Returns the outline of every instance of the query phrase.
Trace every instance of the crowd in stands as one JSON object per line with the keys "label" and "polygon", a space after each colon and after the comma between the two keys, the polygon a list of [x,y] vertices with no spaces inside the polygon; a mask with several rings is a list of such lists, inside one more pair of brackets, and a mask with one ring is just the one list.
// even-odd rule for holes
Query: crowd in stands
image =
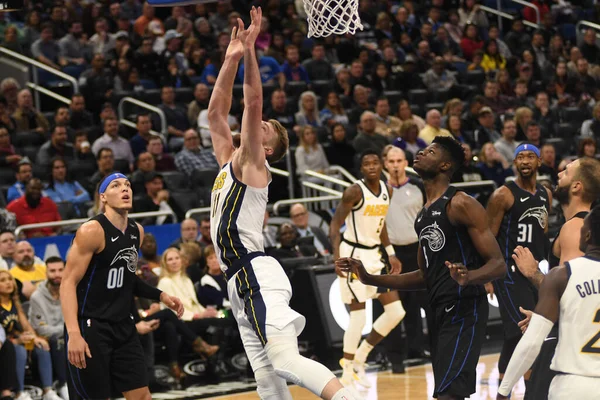
{"label": "crowd in stands", "polygon": [[[211,147],[207,107],[236,18],[247,18],[250,2],[239,0],[156,9],[139,0],[105,1],[58,0],[50,2],[26,1],[24,10],[0,14],[0,45],[71,75],[78,81],[80,92],[68,95],[70,103],[56,105],[44,112],[25,83],[9,77],[0,81],[0,207],[17,225],[90,217],[102,211],[96,192],[101,179],[116,170],[130,176],[134,192],[134,212],[168,211],[181,222],[181,238],[161,255],[150,234],[142,245],[139,272],[147,282],[182,296],[187,309],[181,322],[155,304],[138,304],[138,329],[148,348],[153,348],[151,337],[181,336],[183,345],[206,357],[221,347],[236,347],[236,338],[230,335],[222,342],[208,343],[203,339],[209,327],[232,331],[231,318],[215,318],[228,307],[224,280],[211,249],[209,221],[183,220],[186,210],[207,204],[218,165]],[[574,24],[580,19],[597,20],[598,10],[590,1],[556,2],[533,0],[540,10],[540,24],[532,10],[504,0],[514,17],[499,28],[476,0],[383,1],[361,0],[359,12],[364,28],[355,35],[333,36],[318,40],[308,39],[306,18],[301,2],[267,0],[257,45],[264,95],[264,119],[276,119],[290,132],[292,177],[303,181],[307,170],[327,173],[333,164],[357,174],[356,155],[369,148],[381,152],[389,143],[404,149],[409,161],[438,135],[456,137],[468,151],[464,164],[454,177],[455,182],[491,180],[500,185],[513,174],[513,151],[523,140],[540,147],[542,163],[540,173],[556,184],[557,174],[573,157],[596,157],[600,126],[600,49],[594,29],[576,32]],[[56,283],[65,264],[59,259],[39,260],[26,239],[61,234],[61,228],[33,228],[17,239],[5,223],[0,238],[0,366],[16,363],[15,375],[0,373],[0,399],[9,396],[9,387],[23,400],[23,375],[28,351],[35,355],[46,399],[64,398],[64,361],[55,350],[63,339],[58,329]],[[270,254],[280,259],[332,254],[326,233],[308,225],[308,210],[299,204],[290,208],[290,222],[271,227],[265,214],[264,242]],[[143,112],[125,116],[136,128],[123,124],[117,117],[118,102],[127,95],[159,107],[167,118],[164,132],[158,115]],[[228,125],[238,131],[244,107],[242,85],[244,64],[240,64]],[[65,87],[54,74],[39,70],[39,81],[52,91]],[[167,349],[172,375],[181,381],[183,375],[177,363],[178,346]],[[167,224],[175,218],[169,215],[140,220],[143,225]]]}

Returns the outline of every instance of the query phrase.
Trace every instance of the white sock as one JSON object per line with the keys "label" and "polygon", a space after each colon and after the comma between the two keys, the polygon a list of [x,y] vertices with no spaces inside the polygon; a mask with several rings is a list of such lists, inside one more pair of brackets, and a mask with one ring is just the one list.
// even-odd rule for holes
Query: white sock
{"label": "white sock", "polygon": [[357,400],[357,397],[353,396],[350,391],[346,388],[344,387],[339,390],[335,393],[331,399],[332,400]]}
{"label": "white sock", "polygon": [[366,339],[361,342],[361,343],[356,352],[355,355],[354,359],[356,363],[360,364],[364,364],[369,354],[372,350],[375,347],[368,343]]}

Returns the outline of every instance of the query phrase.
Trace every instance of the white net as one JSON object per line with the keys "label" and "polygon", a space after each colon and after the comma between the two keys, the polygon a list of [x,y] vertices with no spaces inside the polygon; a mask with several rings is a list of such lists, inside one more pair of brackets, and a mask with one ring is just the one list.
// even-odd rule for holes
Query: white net
{"label": "white net", "polygon": [[358,30],[363,29],[358,11],[359,0],[303,0],[308,22],[308,37],[324,37],[332,34],[341,35],[348,33],[353,34]]}

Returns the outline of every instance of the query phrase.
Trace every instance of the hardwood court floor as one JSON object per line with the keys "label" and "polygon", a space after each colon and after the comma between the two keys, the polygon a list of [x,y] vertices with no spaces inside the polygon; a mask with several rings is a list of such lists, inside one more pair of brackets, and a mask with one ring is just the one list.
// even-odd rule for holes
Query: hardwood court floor
{"label": "hardwood court floor", "polygon": [[[367,373],[373,386],[367,390],[359,391],[365,400],[385,400],[431,399],[434,381],[431,364],[406,368],[406,374],[393,374],[389,371]],[[477,369],[478,380],[475,394],[470,397],[471,400],[488,400],[496,398],[498,377],[497,363],[499,354],[492,354],[481,357]],[[295,400],[313,400],[319,398],[306,390],[297,386],[290,387],[292,395]],[[216,399],[247,400],[260,400],[256,392],[251,392],[233,395],[214,398]],[[524,392],[524,385],[522,379],[513,391],[512,400],[522,400]]]}

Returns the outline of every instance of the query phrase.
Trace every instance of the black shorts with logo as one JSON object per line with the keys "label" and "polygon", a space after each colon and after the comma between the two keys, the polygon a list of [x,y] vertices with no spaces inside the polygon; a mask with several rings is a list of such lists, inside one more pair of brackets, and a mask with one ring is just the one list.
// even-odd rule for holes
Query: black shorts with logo
{"label": "black shorts with logo", "polygon": [[[148,378],[145,357],[133,319],[129,319],[116,323],[91,319],[83,319],[79,321],[82,335],[89,347],[92,358],[86,358],[86,369],[79,369],[68,362],[67,380],[70,399],[104,399],[112,397],[113,392],[121,393],[148,386]],[[68,344],[68,335],[65,330],[65,339]]]}

